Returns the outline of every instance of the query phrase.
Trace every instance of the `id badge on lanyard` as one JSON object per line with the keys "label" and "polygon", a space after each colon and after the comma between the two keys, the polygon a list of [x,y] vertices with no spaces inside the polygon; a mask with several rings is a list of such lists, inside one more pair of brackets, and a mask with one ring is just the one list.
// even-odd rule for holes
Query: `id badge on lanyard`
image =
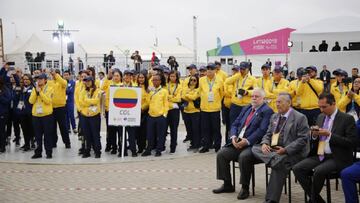
{"label": "id badge on lanyard", "polygon": [[243,138],[244,135],[247,127],[245,126],[244,126],[241,131],[238,137],[239,138]]}
{"label": "id badge on lanyard", "polygon": [[36,107],[36,114],[43,114],[43,108],[41,104],[37,104]]}
{"label": "id badge on lanyard", "polygon": [[325,153],[325,149],[326,141],[324,140],[320,141],[319,140],[317,154],[320,155],[324,155]]}
{"label": "id badge on lanyard", "polygon": [[214,102],[214,92],[210,91],[212,92],[209,92],[208,97],[208,102]]}
{"label": "id badge on lanyard", "polygon": [[277,146],[278,144],[279,139],[280,135],[280,131],[279,133],[274,133],[272,134],[271,147]]}
{"label": "id badge on lanyard", "polygon": [[90,106],[89,109],[91,112],[96,113],[97,111],[97,106]]}
{"label": "id badge on lanyard", "polygon": [[24,101],[19,101],[18,105],[17,106],[18,109],[22,110],[24,107]]}

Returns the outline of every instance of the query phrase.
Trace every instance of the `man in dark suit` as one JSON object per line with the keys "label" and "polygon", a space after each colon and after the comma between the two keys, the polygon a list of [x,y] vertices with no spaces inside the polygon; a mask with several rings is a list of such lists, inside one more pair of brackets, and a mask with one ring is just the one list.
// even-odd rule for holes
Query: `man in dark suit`
{"label": "man in dark suit", "polygon": [[212,191],[216,193],[234,192],[234,188],[231,182],[230,165],[228,164],[232,161],[238,161],[241,175],[240,180],[240,184],[242,184],[242,188],[238,196],[238,199],[246,199],[249,195],[249,186],[252,167],[255,163],[251,157],[253,157],[251,150],[251,146],[258,143],[262,138],[266,131],[269,123],[270,118],[273,113],[272,109],[264,102],[265,92],[259,88],[254,88],[251,99],[251,105],[245,106],[231,127],[229,144],[225,145],[217,154],[217,179],[224,181],[224,184],[219,188]]}
{"label": "man in dark suit", "polygon": [[[317,149],[317,154],[311,156],[296,164],[293,168],[293,172],[306,193],[310,195],[311,202],[322,203],[320,202],[325,202],[320,195],[327,174],[334,172],[339,172],[343,169],[352,164],[353,160],[353,150],[357,142],[355,122],[353,116],[341,112],[337,109],[334,96],[329,93],[324,93],[319,96],[319,106],[322,112],[317,119],[317,126],[313,126],[311,129],[312,134],[311,139],[315,144],[311,147]],[[309,174],[313,171],[313,182],[311,185],[311,180]]]}
{"label": "man in dark suit", "polygon": [[265,202],[268,203],[279,202],[280,200],[282,189],[289,171],[293,165],[306,157],[309,151],[308,143],[309,137],[309,129],[306,116],[291,108],[291,96],[287,93],[280,93],[276,101],[276,105],[278,112],[271,117],[269,127],[260,144],[253,147],[252,151],[255,157],[261,160],[271,168],[271,174],[266,193]]}

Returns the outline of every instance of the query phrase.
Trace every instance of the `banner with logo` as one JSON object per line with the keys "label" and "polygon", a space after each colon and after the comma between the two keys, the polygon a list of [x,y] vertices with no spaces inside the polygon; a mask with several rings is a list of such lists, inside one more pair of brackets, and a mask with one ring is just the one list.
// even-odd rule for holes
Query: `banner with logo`
{"label": "banner with logo", "polygon": [[109,100],[109,117],[108,122],[110,126],[140,126],[141,116],[141,88],[112,86],[110,86],[110,92],[109,90],[110,95]]}

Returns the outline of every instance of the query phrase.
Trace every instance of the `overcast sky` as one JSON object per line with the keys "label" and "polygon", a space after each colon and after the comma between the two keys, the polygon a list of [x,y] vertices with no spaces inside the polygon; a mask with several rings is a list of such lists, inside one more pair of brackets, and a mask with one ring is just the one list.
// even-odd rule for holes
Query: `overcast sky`
{"label": "overcast sky", "polygon": [[104,44],[112,44],[145,47],[151,46],[154,42],[155,29],[151,29],[151,25],[156,26],[159,45],[173,45],[177,44],[176,37],[180,38],[183,44],[191,48],[193,47],[192,16],[198,16],[198,39],[199,55],[204,62],[206,56],[205,51],[216,47],[216,37],[220,37],[223,45],[227,44],[285,27],[300,28],[318,20],[330,17],[345,15],[353,15],[360,16],[360,0],[341,1],[337,0],[227,0],[143,0],[132,1],[110,0],[0,0],[0,16],[3,20],[4,28],[4,39],[7,46],[11,45],[15,38],[15,26],[16,24],[17,35],[25,42],[34,32],[42,39],[51,41],[51,35],[42,31],[43,29],[56,28],[57,19],[64,19],[66,29],[80,29],[79,33],[74,34],[73,38],[76,44],[80,43],[97,45]]}

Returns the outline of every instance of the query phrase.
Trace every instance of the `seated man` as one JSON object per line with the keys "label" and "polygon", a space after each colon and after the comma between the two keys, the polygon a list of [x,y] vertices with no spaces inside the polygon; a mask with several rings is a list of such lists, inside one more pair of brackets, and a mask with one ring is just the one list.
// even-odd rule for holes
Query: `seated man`
{"label": "seated man", "polygon": [[308,146],[309,134],[309,129],[306,116],[291,108],[291,96],[287,93],[280,93],[276,101],[276,105],[278,112],[271,117],[269,127],[260,144],[253,147],[252,151],[255,157],[261,160],[271,168],[271,174],[266,193],[265,202],[271,203],[280,201],[282,189],[289,171],[293,165],[307,156],[309,150]]}
{"label": "seated man", "polygon": [[249,195],[249,185],[253,164],[255,164],[250,157],[252,157],[251,146],[260,142],[267,129],[270,118],[273,113],[272,109],[264,102],[265,92],[259,88],[254,88],[251,100],[251,104],[243,108],[240,114],[232,125],[230,134],[231,132],[230,140],[227,145],[218,152],[217,157],[217,179],[224,181],[224,185],[217,189],[213,190],[214,193],[234,192],[234,188],[231,182],[230,166],[229,164],[232,160],[239,162],[241,175],[240,180],[240,184],[242,184],[242,189],[237,198],[240,199],[246,199]]}
{"label": "seated man", "polygon": [[[320,195],[327,174],[331,173],[335,171],[339,172],[343,169],[352,164],[353,160],[353,150],[357,142],[355,123],[354,118],[350,115],[341,112],[337,109],[334,96],[329,93],[324,93],[319,96],[319,106],[322,112],[318,117],[316,122],[317,126],[311,127],[312,141],[317,144],[312,146],[315,148],[318,153],[305,159],[300,162],[293,167],[293,171],[295,175],[305,192],[310,195],[310,202],[314,202],[318,203],[325,202]],[[309,174],[313,171],[312,184]]]}

